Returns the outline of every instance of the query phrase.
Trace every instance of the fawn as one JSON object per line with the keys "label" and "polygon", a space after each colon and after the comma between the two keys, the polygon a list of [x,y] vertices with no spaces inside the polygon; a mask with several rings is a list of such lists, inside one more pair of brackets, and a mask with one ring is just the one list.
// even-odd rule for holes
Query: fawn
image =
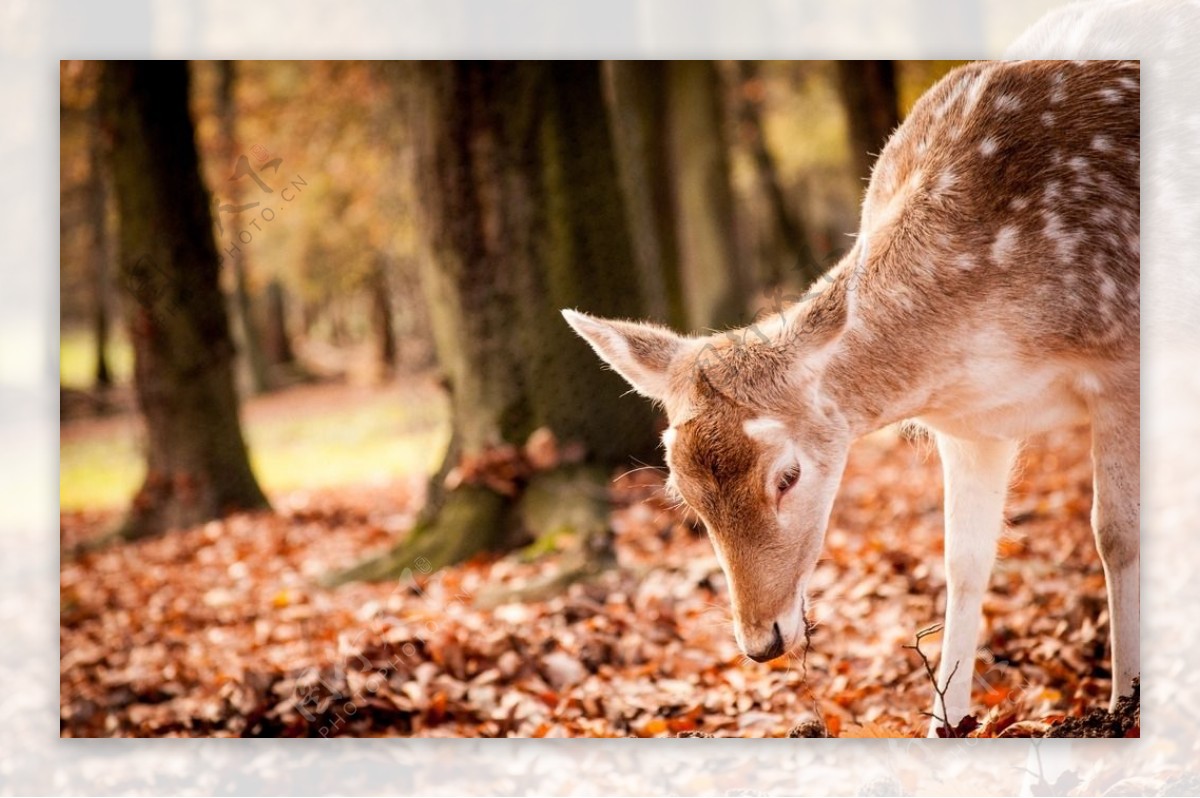
{"label": "fawn", "polygon": [[757,662],[780,656],[806,637],[805,588],[819,555],[850,444],[855,438],[898,421],[913,420],[935,436],[944,474],[947,598],[942,649],[930,733],[968,715],[982,605],[1002,528],[1009,475],[1021,438],[1090,417],[1094,466],[1093,530],[1106,575],[1113,665],[1112,702],[1130,691],[1139,671],[1139,72],[1138,62],[978,62],[955,69],[925,94],[890,138],[873,169],[854,246],[806,298],[755,325],[705,337],[685,337],[653,324],[599,319],[564,309],[565,320],[638,392],[662,404],[670,423],[663,436],[671,488],[702,518],[729,584],[737,645]]}

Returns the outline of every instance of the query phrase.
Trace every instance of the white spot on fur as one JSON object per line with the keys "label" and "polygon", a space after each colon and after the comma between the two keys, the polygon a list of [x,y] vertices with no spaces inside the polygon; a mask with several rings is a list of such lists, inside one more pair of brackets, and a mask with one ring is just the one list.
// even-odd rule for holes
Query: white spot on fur
{"label": "white spot on fur", "polygon": [[1117,293],[1117,287],[1115,282],[1109,274],[1100,273],[1101,282],[1100,283],[1100,292],[1103,298],[1107,299],[1111,299],[1115,297]]}
{"label": "white spot on fur", "polygon": [[1018,110],[1022,104],[1019,98],[1008,94],[1002,94],[994,99],[994,107],[1001,112],[1008,112]]}
{"label": "white spot on fur", "polygon": [[1055,122],[1054,114],[1047,111],[1040,114],[1040,119],[1043,125],[1047,127],[1053,127]]}
{"label": "white spot on fur", "polygon": [[1078,243],[1079,233],[1068,231],[1064,226],[1058,214],[1052,211],[1042,213],[1045,222],[1042,232],[1043,236],[1051,241],[1054,246],[1056,255],[1059,261],[1068,261],[1074,254]]}
{"label": "white spot on fur", "polygon": [[1108,138],[1102,135],[1098,135],[1093,138],[1091,144],[1092,149],[1103,152],[1111,150],[1111,144]]}
{"label": "white spot on fur", "polygon": [[1117,81],[1120,86],[1127,91],[1136,92],[1139,90],[1139,82],[1129,77],[1122,77]]}
{"label": "white spot on fur", "polygon": [[935,111],[935,119],[941,119],[949,110],[958,99],[962,96],[967,84],[967,80],[959,80],[950,89],[945,100]]}
{"label": "white spot on fur", "polygon": [[1083,372],[1076,379],[1076,387],[1081,393],[1089,395],[1098,395],[1102,389],[1102,385],[1099,379],[1096,375],[1089,372]]}
{"label": "white spot on fur", "polygon": [[957,182],[957,174],[952,170],[948,169],[939,174],[934,187],[934,193],[939,196],[946,193],[952,189]]}
{"label": "white spot on fur", "polygon": [[1024,210],[1029,204],[1029,199],[1026,197],[1016,197],[1010,201],[1009,208],[1015,211]]}
{"label": "white spot on fur", "polygon": [[956,256],[954,260],[955,266],[961,270],[966,271],[973,270],[978,264],[976,258],[972,255],[965,253]]}
{"label": "white spot on fur", "polygon": [[989,157],[995,153],[999,145],[993,137],[987,137],[979,144],[979,152],[985,157]]}
{"label": "white spot on fur", "polygon": [[985,70],[976,75],[971,83],[967,88],[966,97],[962,114],[965,118],[971,112],[981,96],[985,87],[990,79],[990,70]]}
{"label": "white spot on fur", "polygon": [[1094,181],[1092,174],[1090,170],[1091,165],[1088,160],[1080,156],[1073,156],[1067,161],[1067,165],[1072,169],[1079,184],[1084,185],[1091,185]]}
{"label": "white spot on fur", "polygon": [[1105,88],[1098,91],[1097,94],[1105,104],[1117,104],[1121,102],[1121,94],[1118,90],[1111,88]]}
{"label": "white spot on fur", "polygon": [[1017,242],[1018,230],[1015,225],[1005,225],[998,230],[991,246],[991,258],[998,266],[1005,266],[1014,249]]}
{"label": "white spot on fur", "polygon": [[760,441],[776,439],[786,431],[786,425],[779,419],[768,417],[759,417],[744,421],[743,430],[748,437]]}
{"label": "white spot on fur", "polygon": [[[1061,73],[1057,73],[1052,77],[1053,87],[1048,101],[1053,105],[1061,104],[1066,99],[1066,93],[1063,85],[1064,81],[1064,77]],[[1048,114],[1043,114],[1043,120]]]}

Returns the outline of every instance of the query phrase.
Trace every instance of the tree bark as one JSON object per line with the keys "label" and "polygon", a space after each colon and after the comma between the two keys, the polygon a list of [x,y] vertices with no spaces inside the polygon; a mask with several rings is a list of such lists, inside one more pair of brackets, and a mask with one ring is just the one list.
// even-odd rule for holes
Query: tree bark
{"label": "tree bark", "polygon": [[112,253],[109,225],[109,191],[101,133],[102,127],[100,103],[97,98],[90,111],[92,125],[89,154],[90,164],[90,179],[88,189],[89,215],[92,228],[92,246],[89,255],[93,302],[93,334],[95,350],[95,364],[94,385],[101,393],[111,387],[113,381],[107,353],[110,334],[109,295],[109,263]]}
{"label": "tree bark", "polygon": [[678,220],[683,270],[683,286],[690,327],[718,329],[743,323],[747,304],[747,281],[738,265],[733,201],[720,79],[712,61],[672,61],[667,65],[668,111],[673,173],[675,177],[675,207]]}
{"label": "tree bark", "polygon": [[[603,102],[600,69],[596,62],[423,63],[409,66],[404,80],[411,92],[406,116],[413,121],[427,237],[421,275],[438,357],[450,387],[455,443],[440,474],[430,483],[434,500],[406,542],[385,557],[334,579],[396,577],[419,560],[432,569],[483,551],[509,548],[524,537],[552,534],[574,538],[581,553],[599,550],[607,532],[607,475],[613,466],[655,456],[654,414],[646,403],[628,396],[620,377],[596,366],[593,355],[561,319],[559,308],[578,307],[603,315],[637,316],[643,307]],[[502,463],[521,462],[520,447],[540,428],[548,428],[562,445],[580,444],[587,462],[562,469],[561,484],[550,466],[519,477],[504,491],[477,480],[443,492],[444,476],[494,457]],[[548,491],[558,497],[555,514],[530,513],[529,500]]]}
{"label": "tree bark", "polygon": [[372,318],[377,360],[378,375],[381,380],[386,380],[395,374],[397,363],[397,350],[392,314],[391,297],[388,280],[386,255],[378,254],[371,276],[369,288],[371,295]]}
{"label": "tree bark", "polygon": [[681,281],[681,270],[667,115],[667,63],[662,61],[609,61],[605,68],[611,100],[608,104],[624,205],[646,300],[646,316],[680,330],[686,329],[689,322]]}
{"label": "tree bark", "polygon": [[[252,393],[259,394],[271,389],[270,378],[253,311],[245,252],[241,247],[235,246],[227,249],[234,274],[234,292],[232,306],[235,322],[236,338],[245,359],[247,383]],[[235,61],[216,61],[217,76],[216,109],[221,131],[223,166],[232,170],[240,155],[236,131],[236,115],[233,97],[235,77]],[[241,183],[237,180],[222,181],[221,190],[227,195],[228,203],[236,207],[240,205]],[[236,215],[229,220],[232,229],[240,219]],[[236,231],[230,236],[236,240]]]}
{"label": "tree bark", "polygon": [[783,281],[785,269],[794,269],[801,274],[806,283],[816,280],[823,273],[810,244],[807,227],[800,212],[789,207],[779,176],[777,166],[768,146],[761,117],[761,79],[757,62],[752,61],[737,61],[740,134],[750,153],[762,194],[768,208],[771,225],[786,253],[783,264],[778,258],[771,258],[765,276],[768,288],[778,287]]}
{"label": "tree bark", "polygon": [[147,432],[147,466],[145,480],[135,497],[121,534],[136,539],[170,529],[196,525],[236,510],[265,508],[268,504],[251,470],[239,421],[231,364],[233,353],[224,301],[218,285],[219,262],[214,240],[210,198],[201,181],[193,125],[188,113],[187,62],[113,62],[106,64],[101,92],[106,124],[111,136],[109,159],[120,229],[118,240],[121,282],[130,295],[127,318],[135,356],[134,385]]}
{"label": "tree bark", "polygon": [[287,303],[285,291],[279,279],[275,278],[270,281],[267,287],[267,320],[264,350],[271,366],[291,366],[295,364],[295,357],[287,325]]}
{"label": "tree bark", "polygon": [[842,100],[846,111],[856,174],[865,181],[869,177],[874,161],[899,123],[899,105],[894,61],[837,61]]}

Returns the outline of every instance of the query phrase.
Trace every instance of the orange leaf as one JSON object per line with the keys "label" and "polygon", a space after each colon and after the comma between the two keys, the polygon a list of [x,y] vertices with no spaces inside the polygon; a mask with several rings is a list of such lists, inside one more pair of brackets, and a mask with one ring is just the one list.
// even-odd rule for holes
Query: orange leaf
{"label": "orange leaf", "polygon": [[848,728],[840,736],[844,738],[894,738],[903,736],[901,733],[887,728],[878,723],[871,722],[861,725],[855,725]]}
{"label": "orange leaf", "polygon": [[1008,699],[1011,694],[1011,689],[1001,686],[992,688],[982,695],[980,699],[984,705],[990,708],[999,705]]}
{"label": "orange leaf", "polygon": [[836,737],[840,736],[842,725],[841,716],[834,714],[827,714],[824,718],[825,726],[830,737]]}
{"label": "orange leaf", "polygon": [[668,731],[668,724],[666,720],[662,718],[653,718],[643,725],[639,732],[639,736],[650,737],[662,735]]}

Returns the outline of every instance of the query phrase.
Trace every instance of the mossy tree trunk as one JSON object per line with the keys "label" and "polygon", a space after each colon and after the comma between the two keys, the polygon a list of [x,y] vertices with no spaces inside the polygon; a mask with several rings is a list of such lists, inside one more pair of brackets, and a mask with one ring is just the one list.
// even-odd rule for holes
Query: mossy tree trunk
{"label": "mossy tree trunk", "polygon": [[127,319],[135,356],[134,382],[138,402],[146,424],[147,467],[145,480],[135,497],[121,534],[130,539],[205,522],[235,510],[268,506],[252,472],[240,426],[232,372],[233,350],[223,298],[218,285],[218,263],[209,195],[201,182],[193,125],[188,113],[189,82],[186,62],[112,62],[105,65],[101,91],[106,129],[110,137],[109,162],[119,221],[118,241],[121,285],[129,293]]}
{"label": "mossy tree trunk", "polygon": [[[567,306],[610,316],[637,316],[644,310],[603,102],[600,66],[596,62],[456,63],[398,65],[417,153],[427,251],[421,275],[438,357],[451,390],[454,442],[442,472],[432,479],[428,508],[407,540],[392,552],[333,578],[333,582],[394,577],[408,569],[426,571],[487,550],[504,550],[532,536],[570,537],[584,558],[606,548],[608,475],[613,467],[655,455],[654,414],[648,404],[632,396],[616,374],[598,367],[591,352],[563,321],[558,310]],[[562,444],[579,443],[586,453],[585,463],[537,472],[507,493],[474,483],[443,490],[444,477],[455,465],[524,444],[534,431],[547,426]]]}

